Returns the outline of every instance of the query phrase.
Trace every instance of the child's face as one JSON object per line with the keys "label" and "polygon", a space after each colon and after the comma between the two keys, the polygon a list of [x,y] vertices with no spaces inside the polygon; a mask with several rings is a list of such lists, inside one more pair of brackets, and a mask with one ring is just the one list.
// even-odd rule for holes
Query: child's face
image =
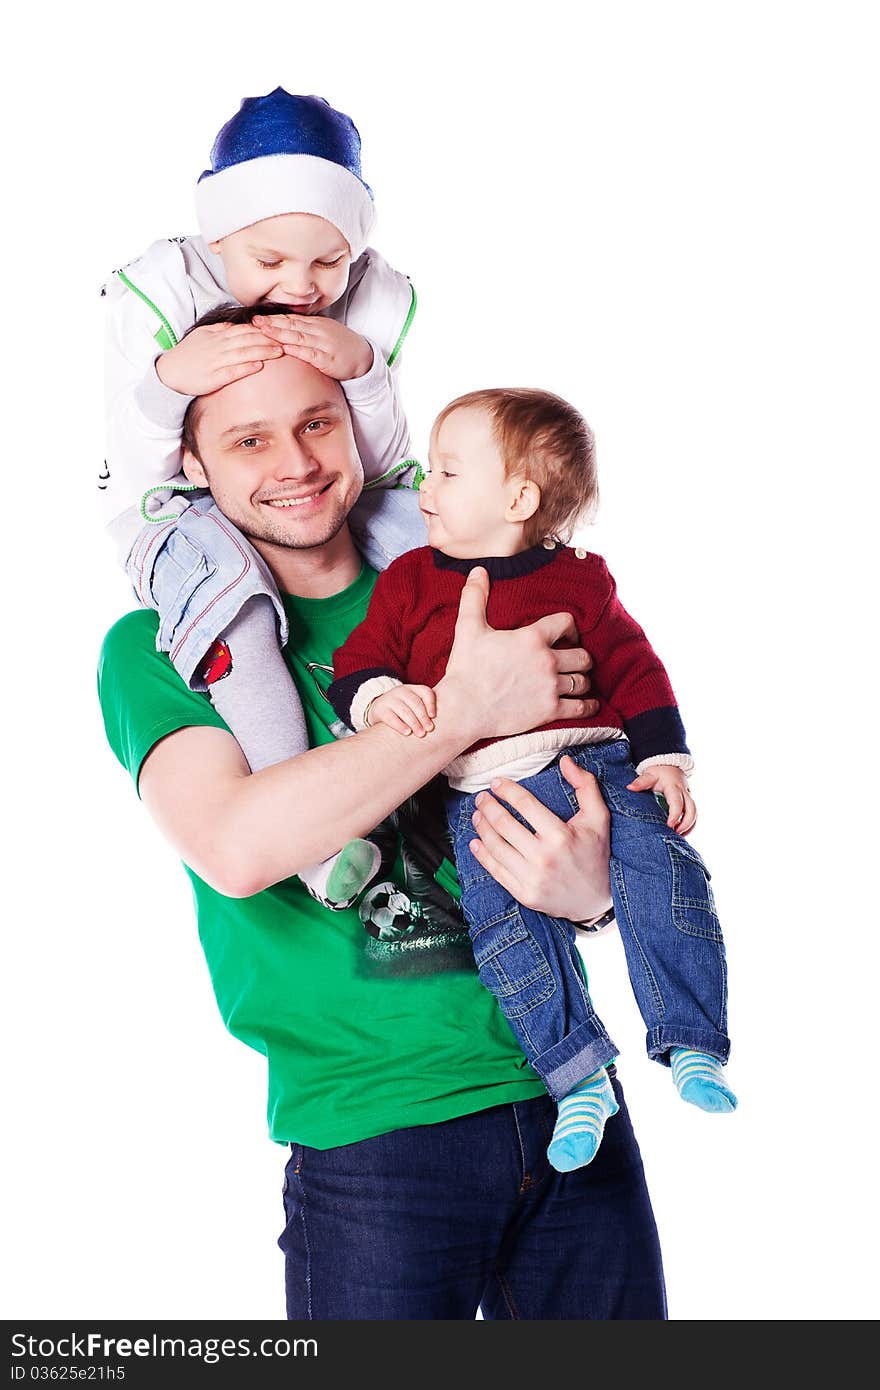
{"label": "child's face", "polygon": [[451,556],[463,559],[516,554],[522,547],[522,530],[516,510],[523,486],[523,479],[505,477],[504,465],[487,412],[475,407],[462,407],[452,412],[432,435],[430,450],[430,471],[421,484],[420,506],[427,525],[429,544]]}
{"label": "child's face", "polygon": [[261,302],[276,302],[289,305],[294,313],[315,314],[333,304],[343,293],[347,285],[351,260],[349,244],[340,231],[325,219],[310,214],[290,213],[263,220],[210,244],[210,249],[222,257],[230,291],[241,304],[249,306]]}

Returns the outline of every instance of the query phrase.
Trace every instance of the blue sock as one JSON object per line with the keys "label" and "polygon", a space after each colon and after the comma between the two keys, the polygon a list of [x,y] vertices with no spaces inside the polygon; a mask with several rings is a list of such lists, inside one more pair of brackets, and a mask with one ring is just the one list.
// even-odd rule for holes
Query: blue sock
{"label": "blue sock", "polygon": [[583,1081],[560,1100],[557,1120],[548,1152],[548,1160],[557,1171],[566,1172],[585,1166],[593,1159],[599,1147],[607,1120],[619,1110],[607,1071],[604,1066]]}
{"label": "blue sock", "polygon": [[682,1098],[708,1112],[723,1113],[733,1112],[737,1105],[737,1098],[724,1082],[722,1065],[716,1058],[704,1053],[684,1048],[672,1049],[670,1056],[673,1080]]}

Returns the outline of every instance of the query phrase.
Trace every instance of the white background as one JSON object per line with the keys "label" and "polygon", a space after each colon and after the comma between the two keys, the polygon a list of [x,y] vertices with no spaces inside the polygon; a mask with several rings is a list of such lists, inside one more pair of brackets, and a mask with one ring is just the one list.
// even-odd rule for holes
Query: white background
{"label": "white background", "polygon": [[374,244],[416,283],[421,306],[407,346],[403,390],[420,452],[435,410],[459,391],[494,384],[544,384],[578,403],[598,434],[603,502],[592,539],[670,670],[698,762],[694,785],[702,818],[694,838],[712,868],[731,961],[732,1081],[742,1101],[734,1118],[710,1118],[676,1101],[668,1074],[648,1063],[616,936],[587,948],[593,996],[623,1051],[622,1068],[664,1243],[671,1315],[678,1319],[838,1319],[871,1317],[876,1116],[876,846],[869,826],[875,753],[874,614],[865,601],[874,559],[878,274],[876,49],[870,4],[705,3],[280,5],[84,7],[23,19],[9,41],[4,97],[5,487],[4,567],[5,971],[4,1315],[26,1318],[283,1317],[280,1193],[285,1152],[266,1138],[264,1061],[223,1032],[197,940],[187,881],[105,745],[93,685],[101,634],[130,603],[98,525],[92,482],[101,460],[100,283],[157,237],[195,231],[191,191],[217,130],[244,97],[273,88],[319,93],[356,118],[380,214]]}

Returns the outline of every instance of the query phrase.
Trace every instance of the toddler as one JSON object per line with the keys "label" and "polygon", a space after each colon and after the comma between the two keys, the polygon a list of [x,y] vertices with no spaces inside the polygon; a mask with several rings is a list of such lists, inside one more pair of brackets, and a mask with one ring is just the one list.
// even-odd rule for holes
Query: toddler
{"label": "toddler", "polygon": [[[360,135],[351,120],[318,97],[291,95],[279,87],[265,97],[247,98],[213,143],[211,166],[198,180],[196,203],[201,236],[160,241],[112,277],[104,290],[108,310],[106,462],[99,480],[107,524],[140,601],[159,610],[158,644],[191,688],[205,690],[236,737],[253,772],[294,755],[308,747],[303,711],[280,649],[289,637],[284,609],[267,566],[240,532],[213,524],[211,499],[192,509],[185,495],[193,489],[181,472],[181,433],[189,401],[261,369],[263,362],[286,352],[302,358],[342,383],[367,483],[349,521],[366,559],[379,570],[422,536],[406,420],[398,398],[395,374],[417,302],[411,283],[366,244],[374,216],[372,192],[361,176]],[[378,867],[380,851],[368,841],[356,840],[332,859],[301,874],[312,893],[329,907],[347,907]],[[290,309],[247,324],[212,323],[192,329],[204,314],[235,301]]]}
{"label": "toddler", "polygon": [[686,776],[693,764],[669,679],[643,632],[618,601],[614,581],[600,556],[559,543],[598,498],[592,431],[573,407],[549,393],[529,390],[486,390],[461,397],[442,410],[431,433],[431,466],[420,493],[430,543],[397,559],[377,580],[367,617],[335,655],[331,703],[354,730],[382,722],[406,736],[428,736],[436,708],[433,687],[445,673],[462,586],[474,566],[485,567],[491,580],[487,619],[494,628],[513,629],[559,610],[572,613],[581,643],[593,656],[592,693],[601,703],[598,713],[474,745],[444,769],[452,790],[447,814],[479,976],[498,1000],[528,1060],[560,1107],[548,1157],[563,1172],[592,1161],[607,1121],[617,1108],[606,1069],[617,1051],[587,995],[573,924],[523,907],[484,870],[470,851],[475,795],[502,775],[518,781],[566,821],[579,809],[574,791],[558,769],[564,751],[596,777],[611,815],[611,877],[614,913],[623,939],[630,978],[646,1026],[649,1056],[670,1066],[680,1096],[708,1111],[731,1111],[737,1104],[721,1073],[728,1056],[725,953],[711,890],[701,857],[684,839],[697,818]]}

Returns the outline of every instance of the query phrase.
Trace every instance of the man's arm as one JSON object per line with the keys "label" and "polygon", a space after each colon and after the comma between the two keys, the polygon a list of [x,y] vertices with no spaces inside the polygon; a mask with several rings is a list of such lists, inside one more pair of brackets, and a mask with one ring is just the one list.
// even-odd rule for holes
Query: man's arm
{"label": "man's arm", "polygon": [[415,742],[379,726],[252,775],[233,737],[217,727],[184,727],[158,742],[146,758],[139,777],[141,795],[162,830],[191,868],[219,891],[235,898],[251,895],[332,854],[350,839],[367,833],[467,747],[482,737],[516,733],[560,718],[595,712],[595,701],[563,697],[570,688],[568,673],[575,673],[578,696],[587,690],[590,658],[581,648],[553,650],[560,637],[577,638],[570,616],[556,614],[518,631],[494,631],[484,621],[489,582],[484,570],[474,570],[463,591],[455,641],[445,677],[437,686],[437,714],[433,733]]}

